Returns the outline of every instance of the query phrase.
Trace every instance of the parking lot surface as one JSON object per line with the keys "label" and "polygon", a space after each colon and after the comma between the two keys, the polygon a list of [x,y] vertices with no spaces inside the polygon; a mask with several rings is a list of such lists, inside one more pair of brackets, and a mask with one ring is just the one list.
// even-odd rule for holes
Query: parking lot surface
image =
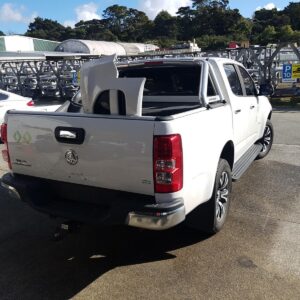
{"label": "parking lot surface", "polygon": [[[274,110],[273,121],[276,134],[273,149],[264,160],[255,161],[243,177],[233,185],[233,194],[229,218],[223,230],[214,236],[208,236],[181,226],[162,232],[153,232],[124,227],[103,228],[84,225],[79,232],[68,235],[58,243],[52,240],[52,235],[59,220],[54,220],[38,213],[19,201],[11,197],[1,188],[0,195],[0,299],[154,299],[299,299],[300,289],[300,111],[286,110]],[[0,164],[1,173],[5,172],[5,163]]]}

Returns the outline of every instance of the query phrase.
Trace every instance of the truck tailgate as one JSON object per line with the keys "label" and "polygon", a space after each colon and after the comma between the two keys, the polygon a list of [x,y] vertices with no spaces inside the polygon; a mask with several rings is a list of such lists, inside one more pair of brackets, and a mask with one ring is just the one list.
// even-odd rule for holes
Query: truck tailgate
{"label": "truck tailgate", "polygon": [[[9,112],[7,120],[8,134],[8,146],[13,172],[15,173],[56,180],[123,191],[152,195],[154,195],[152,157],[154,121],[150,119],[106,117],[91,115],[51,113],[31,113]],[[74,133],[76,137],[64,137]],[[84,135],[80,142],[82,131]],[[59,135],[55,137],[55,131]]]}

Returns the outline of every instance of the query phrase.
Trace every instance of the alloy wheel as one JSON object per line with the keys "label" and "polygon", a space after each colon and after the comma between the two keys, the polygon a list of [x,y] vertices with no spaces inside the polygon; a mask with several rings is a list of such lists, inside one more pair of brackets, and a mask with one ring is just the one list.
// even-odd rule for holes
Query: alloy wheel
{"label": "alloy wheel", "polygon": [[229,176],[228,174],[225,170],[221,175],[219,182],[217,191],[216,196],[217,197],[216,202],[216,217],[218,222],[222,221],[222,219],[226,216],[229,193]]}
{"label": "alloy wheel", "polygon": [[264,133],[264,135],[262,141],[263,147],[262,151],[263,153],[267,151],[271,144],[272,138],[272,132],[270,127],[268,126],[266,126]]}

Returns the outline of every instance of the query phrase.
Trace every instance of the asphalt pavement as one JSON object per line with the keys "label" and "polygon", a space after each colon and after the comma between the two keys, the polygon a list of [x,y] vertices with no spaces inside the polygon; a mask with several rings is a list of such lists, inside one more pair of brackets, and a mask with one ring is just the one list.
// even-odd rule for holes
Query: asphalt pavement
{"label": "asphalt pavement", "polygon": [[[233,194],[229,218],[223,230],[214,236],[208,236],[182,226],[163,232],[154,232],[126,227],[105,228],[90,226],[83,226],[80,231],[69,235],[59,242],[54,242],[51,237],[58,222],[34,211],[30,207],[11,197],[1,188],[0,193],[0,299],[189,299],[299,299],[300,289],[300,111],[280,110],[273,113],[273,122],[276,134],[273,149],[265,159],[254,162],[240,180],[233,185]],[[0,163],[0,169],[5,172],[5,163]]]}

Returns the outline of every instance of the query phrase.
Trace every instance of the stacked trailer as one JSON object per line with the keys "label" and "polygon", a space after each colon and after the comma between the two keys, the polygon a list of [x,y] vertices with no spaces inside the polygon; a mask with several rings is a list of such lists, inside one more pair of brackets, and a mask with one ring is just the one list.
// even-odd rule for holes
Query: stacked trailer
{"label": "stacked trailer", "polygon": [[[78,76],[83,63],[92,59],[100,58],[102,56],[85,53],[51,52],[32,52],[28,53],[20,52],[0,52],[0,88],[26,96],[41,96],[58,97],[64,99],[69,99],[79,89],[78,80]],[[118,61],[134,61],[147,58],[151,59],[173,57],[217,57],[230,58],[238,61],[242,63],[256,79],[257,84],[262,84],[271,81],[275,85],[282,77],[282,65],[288,62],[300,62],[300,50],[293,44],[283,43],[278,45],[266,47],[252,47],[246,48],[228,49],[217,51],[195,52],[153,51],[146,53],[142,53],[135,55],[128,55],[118,56]]]}

